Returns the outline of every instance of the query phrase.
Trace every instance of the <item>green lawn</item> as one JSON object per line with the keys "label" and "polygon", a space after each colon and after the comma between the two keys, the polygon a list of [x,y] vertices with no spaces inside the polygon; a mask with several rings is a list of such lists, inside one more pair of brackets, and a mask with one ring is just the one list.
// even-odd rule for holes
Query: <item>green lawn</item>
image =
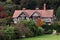
{"label": "green lawn", "polygon": [[60,35],[46,35],[42,36],[35,37],[29,38],[25,38],[21,40],[60,40]]}

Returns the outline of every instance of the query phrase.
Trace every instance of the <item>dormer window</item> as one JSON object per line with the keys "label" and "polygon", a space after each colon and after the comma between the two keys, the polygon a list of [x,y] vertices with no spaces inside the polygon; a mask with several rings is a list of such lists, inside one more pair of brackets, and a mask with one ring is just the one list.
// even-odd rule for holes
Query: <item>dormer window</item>
{"label": "dormer window", "polygon": [[37,18],[40,18],[40,14],[38,12],[34,12],[31,17],[35,22]]}
{"label": "dormer window", "polygon": [[23,20],[26,19],[26,16],[24,12],[23,12],[19,15],[19,19]]}

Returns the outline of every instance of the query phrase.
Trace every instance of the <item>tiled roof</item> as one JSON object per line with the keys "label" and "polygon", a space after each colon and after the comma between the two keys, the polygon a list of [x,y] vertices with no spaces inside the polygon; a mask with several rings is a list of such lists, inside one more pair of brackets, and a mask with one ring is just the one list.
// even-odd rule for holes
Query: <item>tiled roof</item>
{"label": "tiled roof", "polygon": [[43,8],[45,9],[41,10],[38,8],[35,9],[37,10],[26,10],[26,8],[23,8],[23,10],[15,10],[14,15],[13,13],[13,18],[17,17],[23,12],[27,15],[25,16],[29,16],[30,17],[34,12],[38,12],[39,13],[41,17],[53,17],[53,11],[55,10],[51,9],[47,10],[46,7],[46,5],[45,2]]}
{"label": "tiled roof", "polygon": [[15,10],[14,15],[13,13],[13,18],[17,17],[21,14],[22,10]]}
{"label": "tiled roof", "polygon": [[53,10],[15,10],[14,15],[13,13],[13,18],[17,17],[23,12],[24,12],[30,17],[34,12],[38,12],[39,13],[41,17],[53,17]]}
{"label": "tiled roof", "polygon": [[41,10],[41,12],[40,12],[42,17],[53,17],[53,10]]}

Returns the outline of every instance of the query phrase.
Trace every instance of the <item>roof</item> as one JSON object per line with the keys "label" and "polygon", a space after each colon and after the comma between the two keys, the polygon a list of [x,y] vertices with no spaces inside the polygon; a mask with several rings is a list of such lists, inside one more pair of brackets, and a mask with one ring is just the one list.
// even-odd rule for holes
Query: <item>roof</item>
{"label": "roof", "polygon": [[13,13],[13,18],[17,17],[21,14],[22,10],[15,10],[14,15]]}
{"label": "roof", "polygon": [[55,10],[51,9],[47,10],[46,7],[46,5],[45,2],[43,8],[45,9],[41,10],[38,8],[35,9],[37,10],[26,10],[26,8],[23,8],[23,10],[15,10],[14,15],[13,13],[13,18],[18,17],[23,11],[27,17],[28,14],[29,17],[33,15],[32,14],[35,12],[38,12],[39,13],[41,17],[53,17],[53,11]]}
{"label": "roof", "polygon": [[24,12],[30,17],[34,12],[38,12],[39,13],[41,17],[53,17],[53,11],[55,10],[51,9],[49,10],[15,10],[14,15],[13,13],[13,18],[15,18],[19,16],[22,12]]}
{"label": "roof", "polygon": [[44,10],[46,11],[42,10],[41,9],[41,13],[40,11],[42,17],[53,17],[53,15],[54,11],[52,10]]}

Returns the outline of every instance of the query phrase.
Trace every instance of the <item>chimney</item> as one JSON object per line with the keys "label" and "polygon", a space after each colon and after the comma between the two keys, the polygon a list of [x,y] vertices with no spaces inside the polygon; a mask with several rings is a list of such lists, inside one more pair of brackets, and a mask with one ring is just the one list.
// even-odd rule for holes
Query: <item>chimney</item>
{"label": "chimney", "polygon": [[23,10],[27,9],[25,8],[21,9]]}
{"label": "chimney", "polygon": [[36,9],[37,10],[39,10],[38,6]]}
{"label": "chimney", "polygon": [[46,10],[46,4],[44,2],[44,10]]}

